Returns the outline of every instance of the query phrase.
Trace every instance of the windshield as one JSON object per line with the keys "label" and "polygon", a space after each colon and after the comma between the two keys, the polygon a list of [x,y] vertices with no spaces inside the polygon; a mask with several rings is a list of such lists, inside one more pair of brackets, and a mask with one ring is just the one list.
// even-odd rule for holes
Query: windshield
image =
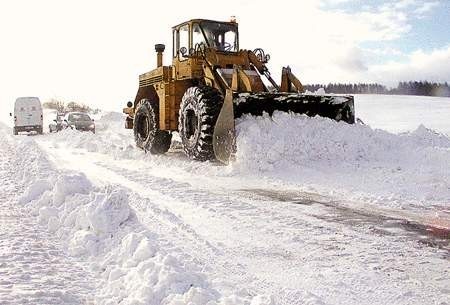
{"label": "windshield", "polygon": [[238,44],[237,25],[231,24],[204,21],[200,24],[206,37],[207,42],[209,46],[215,48],[220,51],[237,52],[238,50]]}
{"label": "windshield", "polygon": [[83,113],[74,113],[69,115],[69,121],[91,121],[91,119],[87,114]]}

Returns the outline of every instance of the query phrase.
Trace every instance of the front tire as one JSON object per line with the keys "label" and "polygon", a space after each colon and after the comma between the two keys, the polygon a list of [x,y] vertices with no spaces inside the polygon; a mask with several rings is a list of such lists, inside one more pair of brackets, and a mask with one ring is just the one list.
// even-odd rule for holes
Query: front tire
{"label": "front tire", "polygon": [[183,96],[179,113],[179,132],[185,153],[190,158],[195,160],[204,161],[210,160],[215,158],[213,147],[213,135],[214,129],[223,101],[222,95],[214,88],[206,86],[188,88]]}
{"label": "front tire", "polygon": [[136,145],[140,148],[153,154],[164,154],[170,147],[172,135],[167,131],[159,130],[159,109],[157,102],[146,99],[142,99],[137,105],[134,118],[133,128]]}

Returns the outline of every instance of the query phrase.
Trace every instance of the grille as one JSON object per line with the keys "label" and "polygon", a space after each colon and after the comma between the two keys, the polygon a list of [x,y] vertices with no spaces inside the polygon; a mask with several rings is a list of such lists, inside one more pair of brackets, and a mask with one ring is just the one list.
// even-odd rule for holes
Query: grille
{"label": "grille", "polygon": [[140,87],[150,86],[163,81],[163,76],[161,75],[157,76],[156,76],[149,78],[140,80],[139,83]]}

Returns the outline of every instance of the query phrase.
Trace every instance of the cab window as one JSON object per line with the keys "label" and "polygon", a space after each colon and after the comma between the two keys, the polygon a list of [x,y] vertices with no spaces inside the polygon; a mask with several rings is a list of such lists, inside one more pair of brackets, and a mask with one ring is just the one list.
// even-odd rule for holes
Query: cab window
{"label": "cab window", "polygon": [[198,24],[194,24],[193,27],[193,48],[197,48],[199,44],[205,44],[205,41],[204,36],[199,25]]}
{"label": "cab window", "polygon": [[175,30],[173,32],[173,56],[174,58],[177,57],[178,43],[178,32],[179,31]]}
{"label": "cab window", "polygon": [[180,60],[181,59],[186,59],[186,55],[188,55],[189,45],[189,25],[187,24],[179,28],[179,50],[182,50],[180,49],[185,48],[186,49],[186,53],[184,55],[179,51]]}
{"label": "cab window", "polygon": [[207,41],[209,46],[215,48],[220,51],[233,52],[238,52],[238,37],[237,26],[234,24],[213,22],[207,21],[201,22],[201,26],[206,36]]}

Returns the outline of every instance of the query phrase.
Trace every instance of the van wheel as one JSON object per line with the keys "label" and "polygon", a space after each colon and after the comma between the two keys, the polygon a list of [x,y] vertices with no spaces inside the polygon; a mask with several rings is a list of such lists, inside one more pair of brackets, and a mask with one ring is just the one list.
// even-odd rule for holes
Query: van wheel
{"label": "van wheel", "polygon": [[43,133],[43,127],[39,127],[37,131],[38,134],[42,135]]}
{"label": "van wheel", "polygon": [[13,135],[18,135],[18,132],[15,126],[13,129]]}
{"label": "van wheel", "polygon": [[146,99],[142,99],[137,105],[134,120],[133,128],[136,144],[138,147],[150,152],[152,154],[163,154],[167,152],[170,147],[171,143],[172,134],[167,131],[159,129],[159,111],[157,102]]}

